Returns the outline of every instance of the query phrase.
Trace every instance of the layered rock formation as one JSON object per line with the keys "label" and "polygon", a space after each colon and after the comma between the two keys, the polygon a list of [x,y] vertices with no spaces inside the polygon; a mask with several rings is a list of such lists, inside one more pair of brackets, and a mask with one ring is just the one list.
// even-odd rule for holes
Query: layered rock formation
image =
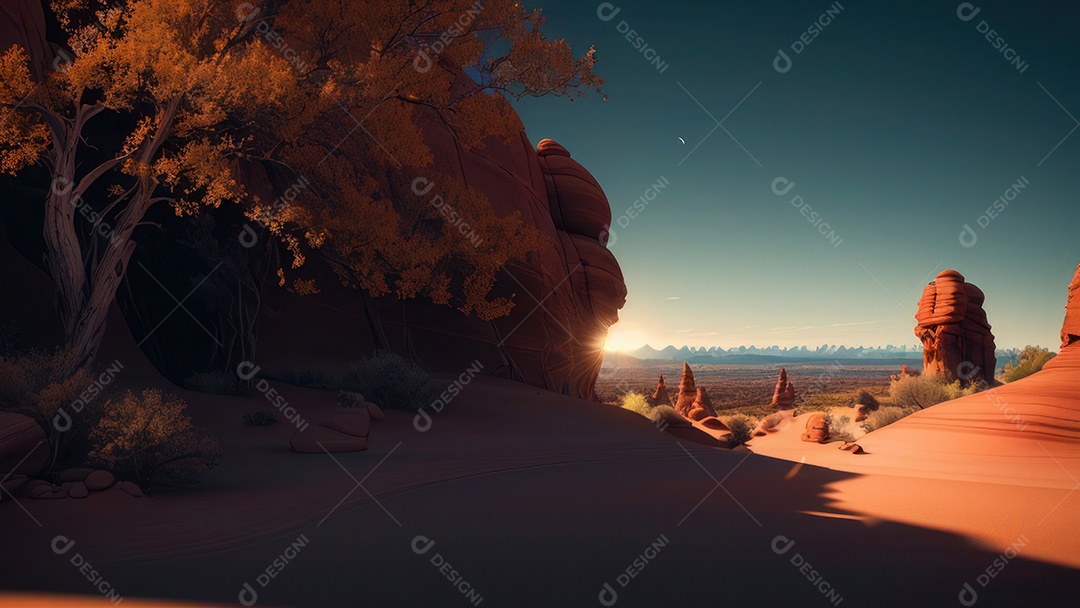
{"label": "layered rock formation", "polygon": [[39,424],[30,417],[15,413],[0,412],[0,482],[3,488],[9,492],[26,482],[28,478],[37,474],[44,468],[49,459],[50,452],[44,431]]}
{"label": "layered rock formation", "polygon": [[794,385],[789,381],[785,368],[782,368],[780,372],[770,405],[774,407],[778,410],[788,410],[793,409],[796,401],[796,395]]}
{"label": "layered rock formation", "polygon": [[1061,333],[1062,342],[1060,347],[1063,349],[1077,343],[1080,343],[1080,265],[1078,265],[1071,283],[1068,288],[1068,292],[1066,308],[1066,314]]}
{"label": "layered rock formation", "polygon": [[954,270],[945,270],[924,288],[916,316],[917,324],[915,334],[924,344],[923,373],[943,378],[950,382],[960,379],[966,382],[984,382],[993,386],[996,363],[994,337],[983,306],[985,295],[975,285],[965,282],[964,276]]}

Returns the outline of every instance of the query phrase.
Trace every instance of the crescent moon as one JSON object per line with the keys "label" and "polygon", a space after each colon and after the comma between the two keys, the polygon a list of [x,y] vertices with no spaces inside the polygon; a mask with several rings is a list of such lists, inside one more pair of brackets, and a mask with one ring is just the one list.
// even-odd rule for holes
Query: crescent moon
{"label": "crescent moon", "polygon": [[679,141],[683,144],[685,145],[685,143],[686,143],[684,139],[680,137],[678,137]]}

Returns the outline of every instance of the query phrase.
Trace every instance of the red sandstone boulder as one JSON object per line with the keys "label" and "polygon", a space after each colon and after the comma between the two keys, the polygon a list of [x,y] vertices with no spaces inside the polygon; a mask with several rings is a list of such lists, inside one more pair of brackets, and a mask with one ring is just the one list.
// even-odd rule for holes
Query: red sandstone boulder
{"label": "red sandstone boulder", "polygon": [[319,422],[319,426],[353,436],[367,438],[370,432],[371,418],[369,410],[365,407],[360,407],[344,410],[335,414],[330,419]]}
{"label": "red sandstone boulder", "polygon": [[926,287],[917,307],[915,334],[924,344],[924,358],[923,373],[944,378],[950,382],[958,379],[974,382],[982,381],[993,386],[996,363],[994,337],[983,306],[985,299],[984,293],[974,285],[965,282],[964,276],[954,270],[944,270]]}
{"label": "red sandstone boulder", "polygon": [[7,412],[0,412],[0,478],[5,478],[8,474],[32,476],[38,474],[48,462],[50,452],[44,431],[38,423],[28,416]]}
{"label": "red sandstone boulder", "polygon": [[778,410],[786,410],[793,409],[796,401],[796,395],[794,385],[789,381],[785,368],[782,368],[777,381],[772,400],[770,404]]}

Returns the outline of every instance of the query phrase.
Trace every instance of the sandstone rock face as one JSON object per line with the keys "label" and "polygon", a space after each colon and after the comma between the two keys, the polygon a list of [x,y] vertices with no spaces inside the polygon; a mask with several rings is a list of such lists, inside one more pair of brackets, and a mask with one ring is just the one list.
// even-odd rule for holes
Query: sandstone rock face
{"label": "sandstone rock face", "polygon": [[44,431],[38,423],[28,416],[0,411],[0,479],[10,474],[30,476],[38,474],[48,461],[50,452]]}
{"label": "sandstone rock face", "polygon": [[594,386],[602,362],[604,341],[608,327],[616,322],[627,292],[619,264],[606,246],[610,208],[600,184],[560,144],[544,139],[535,150],[524,134],[509,143],[491,137],[482,148],[465,150],[441,122],[433,119],[423,124],[435,159],[424,175],[436,183],[429,197],[438,192],[438,179],[455,179],[486,195],[499,216],[519,212],[525,222],[538,230],[546,243],[524,261],[505,265],[492,296],[513,296],[516,306],[509,316],[486,322],[419,299],[402,302],[394,298],[366,298],[355,291],[341,287],[329,269],[320,281],[321,294],[299,297],[274,287],[265,294],[265,303],[296,322],[264,325],[259,341],[259,365],[268,373],[335,364],[371,355],[377,347],[417,358],[431,371],[459,373],[479,363],[484,374],[499,375],[572,396],[595,400]]}
{"label": "sandstone rock face", "polygon": [[794,385],[789,381],[785,368],[782,368],[779,375],[772,399],[770,404],[778,410],[786,410],[793,409],[796,401],[796,395]]}
{"label": "sandstone rock face", "polygon": [[1061,332],[1061,348],[1063,349],[1077,343],[1080,343],[1080,266],[1079,264],[1072,280],[1069,286],[1065,320]]}
{"label": "sandstone rock face", "polygon": [[993,385],[996,362],[994,337],[983,306],[985,296],[981,290],[969,283],[956,270],[947,270],[938,274],[935,280],[925,287],[916,316],[917,324],[915,334],[924,344],[923,374],[941,377],[951,382],[959,379],[972,382],[982,381]]}

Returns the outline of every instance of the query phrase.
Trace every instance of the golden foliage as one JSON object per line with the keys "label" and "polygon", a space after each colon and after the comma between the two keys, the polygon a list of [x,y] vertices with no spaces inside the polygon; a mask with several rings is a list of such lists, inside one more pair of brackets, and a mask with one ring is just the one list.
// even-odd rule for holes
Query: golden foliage
{"label": "golden foliage", "polygon": [[[41,114],[70,119],[81,104],[92,102],[130,119],[131,129],[111,144],[121,162],[115,194],[140,186],[148,200],[169,200],[179,216],[234,201],[281,239],[292,255],[292,268],[302,267],[312,250],[322,249],[345,281],[376,296],[423,297],[487,319],[510,313],[511,299],[491,296],[498,270],[510,260],[521,260],[542,243],[518,216],[499,217],[483,194],[427,169],[435,160],[424,133],[432,125],[447,125],[464,148],[477,148],[492,140],[516,138],[522,128],[504,95],[515,97],[550,95],[575,97],[599,88],[593,49],[576,59],[564,40],[546,39],[543,15],[511,0],[429,0],[290,0],[245,4],[207,0],[54,0],[52,7],[68,38],[73,61],[43,83],[33,83],[22,49],[11,49],[0,58],[0,105],[18,115],[0,128],[0,170],[16,171],[56,149]],[[437,208],[430,198],[417,197],[407,186],[419,174],[434,180],[446,207]],[[297,292],[316,292],[309,278],[292,279]],[[285,197],[283,185],[300,179],[309,185]],[[33,95],[35,111],[18,107],[26,95]]]}
{"label": "golden foliage", "polygon": [[120,478],[134,481],[144,490],[151,491],[156,488],[187,483],[214,466],[221,452],[216,439],[197,433],[185,411],[187,404],[177,396],[163,394],[159,389],[145,389],[139,397],[128,390],[120,399],[108,401],[104,407],[105,413],[90,435],[95,447],[89,455],[92,463],[110,470]]}

